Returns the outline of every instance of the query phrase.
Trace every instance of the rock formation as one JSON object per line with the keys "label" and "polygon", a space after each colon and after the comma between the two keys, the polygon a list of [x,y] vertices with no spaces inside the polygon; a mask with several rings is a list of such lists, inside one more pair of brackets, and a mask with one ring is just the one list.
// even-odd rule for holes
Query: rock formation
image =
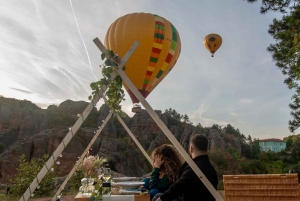
{"label": "rock formation", "polygon": [[[45,109],[41,109],[31,102],[24,100],[11,99],[0,97],[0,176],[4,181],[14,175],[18,166],[18,160],[21,154],[25,154],[29,160],[32,158],[38,158],[45,154],[51,155],[64,138],[68,132],[68,128],[74,124],[78,118],[77,114],[81,114],[89,103],[82,101],[77,102],[69,100],[63,102],[58,106],[52,105]],[[121,174],[129,176],[141,176],[151,171],[151,166],[117,119],[114,116],[107,124],[93,145],[90,154],[106,157],[116,170]],[[60,164],[57,168],[62,168],[64,174],[69,173],[78,158],[83,152],[94,135],[94,133],[109,113],[109,109],[107,105],[102,105],[98,112],[95,108],[63,152],[61,158],[59,158]],[[220,132],[209,128],[196,127],[190,124],[181,122],[172,118],[158,109],[156,112],[161,119],[181,144],[187,150],[189,136],[196,133],[202,133],[209,137],[210,143],[210,148],[219,148],[224,151],[230,146],[235,147],[238,153],[241,154],[241,146],[237,138],[225,138],[221,136]],[[123,119],[127,125],[146,151],[149,153],[157,146],[164,143],[170,143],[167,138],[149,115],[147,111],[143,110],[142,113],[136,114],[131,118],[127,116]]]}

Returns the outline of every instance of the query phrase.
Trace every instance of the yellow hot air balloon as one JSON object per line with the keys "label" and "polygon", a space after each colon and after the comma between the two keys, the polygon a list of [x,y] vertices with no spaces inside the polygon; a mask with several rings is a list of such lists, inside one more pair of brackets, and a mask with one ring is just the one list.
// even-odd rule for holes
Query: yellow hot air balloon
{"label": "yellow hot air balloon", "polygon": [[[180,53],[181,45],[179,34],[174,26],[166,19],[157,15],[146,13],[133,13],[122,16],[111,24],[106,34],[104,44],[106,48],[112,50],[122,58],[136,40],[140,43],[138,47],[125,65],[125,73],[145,98],[150,94],[153,89],[157,86],[172,69],[176,63]],[[123,81],[123,85],[127,91],[131,98],[133,103],[138,103],[138,100]]]}
{"label": "yellow hot air balloon", "polygon": [[213,57],[215,52],[218,50],[222,43],[222,39],[220,35],[216,34],[212,34],[214,33],[210,34],[209,34],[204,38],[203,43],[207,50],[208,50],[212,53],[212,57]]}

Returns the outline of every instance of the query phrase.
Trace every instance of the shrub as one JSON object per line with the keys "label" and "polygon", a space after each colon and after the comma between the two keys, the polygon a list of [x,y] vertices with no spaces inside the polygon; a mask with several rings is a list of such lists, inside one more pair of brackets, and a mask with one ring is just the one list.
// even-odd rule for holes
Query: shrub
{"label": "shrub", "polygon": [[79,190],[79,188],[81,185],[81,179],[85,177],[83,171],[79,170],[77,171],[74,172],[74,173],[68,182],[68,183],[71,188],[71,189],[75,190]]}
{"label": "shrub", "polygon": [[222,179],[218,181],[217,190],[224,190],[224,184]]}
{"label": "shrub", "polygon": [[[13,184],[11,191],[14,196],[21,195],[24,193],[35,178],[39,172],[43,167],[49,157],[48,155],[44,155],[43,157],[36,159],[32,159],[31,161],[27,161],[25,154],[21,155],[19,161],[19,165],[17,169],[17,173],[15,177],[13,177],[11,181]],[[39,188],[36,189],[33,194],[38,196],[43,195],[49,195],[51,194],[54,187],[53,179],[57,176],[55,171],[49,171],[42,180],[39,185]]]}

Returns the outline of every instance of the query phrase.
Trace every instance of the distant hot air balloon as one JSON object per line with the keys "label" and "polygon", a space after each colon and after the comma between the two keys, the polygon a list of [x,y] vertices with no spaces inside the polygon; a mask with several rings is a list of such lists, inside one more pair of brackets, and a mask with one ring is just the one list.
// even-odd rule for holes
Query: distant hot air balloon
{"label": "distant hot air balloon", "polygon": [[214,33],[210,34],[209,34],[204,38],[203,43],[206,48],[207,49],[212,53],[212,57],[213,57],[215,52],[218,50],[222,43],[222,39],[220,35],[216,34],[212,34]]}
{"label": "distant hot air balloon", "polygon": [[[122,58],[136,40],[140,43],[138,47],[125,65],[126,66],[125,71],[126,74],[144,97],[145,99],[151,92],[164,78],[173,68],[180,54],[181,44],[179,35],[175,27],[166,19],[157,15],[146,13],[131,13],[133,14],[128,14],[119,18],[110,25],[105,37],[105,47],[112,50]],[[123,85],[130,96],[133,103],[138,103],[139,101],[123,81]]]}

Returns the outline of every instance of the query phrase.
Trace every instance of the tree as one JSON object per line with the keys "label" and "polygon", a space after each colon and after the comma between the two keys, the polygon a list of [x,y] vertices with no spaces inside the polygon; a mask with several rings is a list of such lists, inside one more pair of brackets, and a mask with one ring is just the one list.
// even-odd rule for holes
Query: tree
{"label": "tree", "polygon": [[228,165],[226,160],[224,156],[224,153],[219,149],[213,149],[215,150],[210,150],[209,155],[210,160],[216,165],[217,170],[222,170],[227,169],[227,165]]}
{"label": "tree", "polygon": [[297,163],[300,159],[300,136],[296,136],[293,141],[292,148],[291,147],[291,152],[292,156]]}
{"label": "tree", "polygon": [[182,115],[181,115],[174,109],[168,108],[170,109],[166,109],[165,112],[168,116],[170,116],[175,119],[180,121],[182,119]]}
{"label": "tree", "polygon": [[229,147],[228,146],[227,151],[230,155],[232,155],[233,158],[237,160],[239,159],[239,156],[235,148],[233,147]]}
{"label": "tree", "polygon": [[224,132],[226,133],[235,135],[235,131],[236,132],[234,127],[229,124],[223,128]]}
{"label": "tree", "polygon": [[251,145],[243,143],[241,145],[241,155],[246,157],[249,158],[253,158],[253,155]]}
{"label": "tree", "polygon": [[240,132],[238,128],[236,129],[230,124],[226,124],[228,125],[224,127],[223,130],[225,133],[231,134],[235,136],[235,137],[239,137],[244,138],[246,137],[242,134]]}
{"label": "tree", "polygon": [[[44,165],[49,157],[48,155],[44,155],[42,158],[34,159],[30,160],[32,161],[27,161],[25,154],[21,155],[19,161],[19,165],[17,169],[18,173],[17,174],[12,180],[13,185],[11,191],[13,195],[22,195],[26,190]],[[53,179],[57,176],[56,173],[54,166],[50,169],[53,169],[53,171],[49,171],[45,176],[41,182],[38,187],[33,193],[33,194],[38,195],[50,195],[52,192],[54,188],[54,184]]]}
{"label": "tree", "polygon": [[[261,13],[264,14],[269,11],[278,11],[285,14],[281,20],[274,19],[268,30],[269,34],[276,40],[276,44],[272,44],[266,49],[271,53],[276,65],[286,77],[284,83],[291,89],[295,90],[295,93],[292,97],[292,103],[288,105],[291,109],[291,115],[293,119],[289,121],[289,128],[292,133],[300,126],[300,88],[299,84],[300,78],[300,60],[299,62],[300,49],[300,0],[262,0]],[[259,0],[246,0],[250,3],[256,2]]]}
{"label": "tree", "polygon": [[174,109],[168,108],[170,109],[166,109],[165,112],[167,115],[179,121],[183,121],[185,123],[190,123],[192,124],[189,119],[189,118],[186,114],[184,115],[179,114],[175,109]]}
{"label": "tree", "polygon": [[222,125],[214,124],[210,127],[213,129],[215,129],[219,131],[222,131]]}
{"label": "tree", "polygon": [[285,138],[286,142],[286,150],[289,151],[291,150],[289,149],[291,149],[293,145],[293,141],[292,136],[287,136],[289,137]]}
{"label": "tree", "polygon": [[186,114],[184,116],[183,114],[182,120],[183,118],[183,122],[188,123],[190,122],[189,118]]}
{"label": "tree", "polygon": [[[262,0],[262,4],[260,12],[262,13],[260,14],[264,14],[270,10],[274,11],[278,11],[282,13],[287,13],[288,11],[288,9],[292,9],[297,5],[298,5],[300,1],[298,0]],[[259,1],[260,0],[247,0],[247,2],[252,3]]]}
{"label": "tree", "polygon": [[254,158],[258,158],[258,157],[260,153],[259,139],[254,138],[252,144],[251,142],[252,148],[253,159]]}
{"label": "tree", "polygon": [[196,126],[196,127],[203,128],[203,127],[199,122]]}
{"label": "tree", "polygon": [[247,140],[251,143],[252,142],[252,138],[249,134]]}

